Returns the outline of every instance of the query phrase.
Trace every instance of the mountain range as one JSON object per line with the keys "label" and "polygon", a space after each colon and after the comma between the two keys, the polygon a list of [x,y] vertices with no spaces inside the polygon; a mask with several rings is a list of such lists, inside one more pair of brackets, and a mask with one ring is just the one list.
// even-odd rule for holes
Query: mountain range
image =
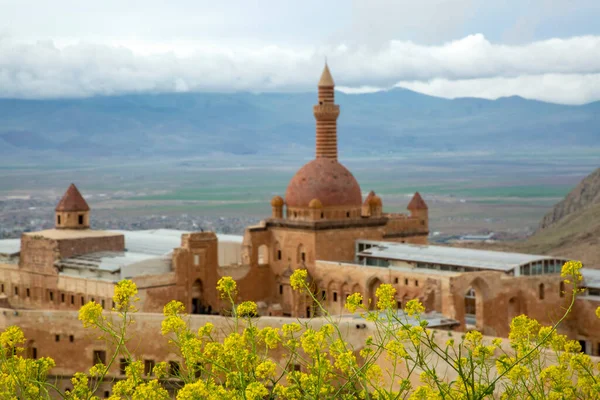
{"label": "mountain range", "polygon": [[[169,94],[141,94],[70,99],[29,100],[17,99],[0,99],[0,153],[3,157],[36,158],[61,156],[67,158],[158,156],[171,157],[193,156],[217,153],[270,155],[275,154],[305,154],[313,148],[315,127],[311,108],[316,102],[316,93],[173,93]],[[364,94],[336,93],[336,101],[342,108],[338,122],[340,150],[347,154],[377,154],[416,150],[430,151],[511,150],[517,145],[519,149],[554,150],[571,146],[597,146],[600,142],[600,101],[579,106],[560,105],[514,97],[487,100],[474,98],[442,99],[398,88],[393,90]]]}

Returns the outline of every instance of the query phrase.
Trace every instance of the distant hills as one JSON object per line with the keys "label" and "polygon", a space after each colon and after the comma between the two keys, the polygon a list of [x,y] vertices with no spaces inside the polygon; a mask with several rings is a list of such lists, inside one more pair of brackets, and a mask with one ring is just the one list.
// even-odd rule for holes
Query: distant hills
{"label": "distant hills", "polygon": [[[33,100],[0,99],[0,154],[5,158],[28,158],[61,157],[75,159],[112,156],[119,157],[159,156],[170,157],[195,156],[214,153],[249,154],[292,154],[305,155],[312,151],[314,140],[314,120],[311,107],[316,103],[316,93],[177,93],[173,94],[147,94],[97,97],[81,99]],[[597,146],[600,142],[600,102],[579,106],[558,105],[515,97],[503,98],[494,101],[471,98],[449,100],[425,95],[402,89],[366,94],[335,94],[342,111],[339,120],[340,146],[345,155],[389,153],[414,150],[436,151],[479,150],[509,151],[514,148],[535,150],[567,148],[571,146]]]}

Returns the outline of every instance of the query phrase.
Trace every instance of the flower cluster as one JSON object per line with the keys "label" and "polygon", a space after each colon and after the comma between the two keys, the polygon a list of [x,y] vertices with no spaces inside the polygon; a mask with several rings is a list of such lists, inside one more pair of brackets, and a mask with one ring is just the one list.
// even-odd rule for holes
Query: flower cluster
{"label": "flower cluster", "polygon": [[135,311],[135,309],[131,302],[139,301],[139,297],[136,297],[138,290],[136,286],[132,281],[128,280],[119,281],[115,287],[113,299],[114,305],[115,303],[114,310],[122,312]]}
{"label": "flower cluster", "polygon": [[[349,295],[344,306],[352,313],[362,309],[356,319],[363,318],[373,334],[365,337],[363,343],[348,340],[347,332],[355,322],[342,322],[326,314],[308,323],[292,322],[277,328],[260,324],[256,303],[248,301],[236,304],[237,285],[231,277],[222,277],[217,284],[222,298],[231,303],[232,323],[206,323],[196,331],[191,331],[183,302],[172,301],[165,305],[161,331],[180,360],[176,367],[161,361],[153,369],[154,379],[146,376],[143,362],[135,358],[127,347],[128,313],[136,311],[131,304],[137,300],[137,288],[132,281],[123,281],[116,285],[114,315],[122,317],[122,323],[114,323],[104,316],[101,305],[91,301],[80,309],[79,318],[85,327],[92,327],[102,331],[106,339],[115,346],[113,354],[126,359],[125,378],[114,383],[110,400],[133,399],[172,399],[165,385],[178,387],[175,394],[177,400],[216,399],[376,399],[401,398],[416,400],[427,399],[600,399],[600,365],[581,352],[581,344],[557,332],[559,325],[545,326],[522,314],[511,321],[508,341],[486,338],[481,332],[473,330],[456,339],[451,332],[431,331],[422,317],[425,307],[417,298],[406,302],[403,315],[396,310],[395,289],[391,284],[381,284],[376,291],[378,309],[369,311],[375,304],[364,305],[361,293]],[[95,394],[114,361],[93,366],[87,373],[76,373],[72,379],[72,388],[62,393],[56,391],[47,377],[55,362],[48,358],[33,359],[20,356],[26,340],[21,328],[10,326],[0,333],[0,399],[49,399],[52,393],[67,399],[96,399]],[[307,270],[298,269],[290,277],[291,286],[319,306],[319,300],[309,287]],[[577,284],[581,279],[581,263],[570,262],[563,265],[562,276]],[[573,291],[572,301],[564,316],[569,313],[578,291]],[[600,319],[600,306],[595,313]]]}

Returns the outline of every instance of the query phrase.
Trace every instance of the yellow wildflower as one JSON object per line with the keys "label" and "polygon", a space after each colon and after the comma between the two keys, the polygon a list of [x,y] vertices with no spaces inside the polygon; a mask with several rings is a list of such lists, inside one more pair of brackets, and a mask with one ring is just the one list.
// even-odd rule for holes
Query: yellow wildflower
{"label": "yellow wildflower", "polygon": [[164,306],[163,310],[163,314],[166,316],[173,316],[181,314],[185,311],[185,307],[182,302],[174,300],[172,300]]}
{"label": "yellow wildflower", "polygon": [[5,331],[0,334],[0,343],[4,349],[12,349],[17,348],[18,345],[25,343],[25,337],[22,331],[19,327],[15,326],[9,326]]}
{"label": "yellow wildflower", "polygon": [[237,285],[234,279],[228,275],[224,277],[220,278],[217,284],[217,290],[219,291],[222,298],[234,297],[237,289]]}
{"label": "yellow wildflower", "polygon": [[246,387],[245,394],[245,398],[249,400],[260,400],[266,397],[269,393],[266,387],[262,384],[258,382],[252,382]]}
{"label": "yellow wildflower", "polygon": [[381,284],[376,290],[376,296],[378,299],[377,306],[380,310],[391,309],[396,305],[395,299],[396,289],[392,285],[388,284]]}
{"label": "yellow wildflower", "polygon": [[249,318],[252,317],[256,317],[258,314],[257,304],[251,301],[245,301],[237,306],[237,315],[241,317],[245,317]]}
{"label": "yellow wildflower", "polygon": [[103,309],[101,305],[93,301],[92,300],[79,309],[79,320],[82,321],[84,327],[89,327],[96,326],[100,318],[101,318]]}
{"label": "yellow wildflower", "polygon": [[362,295],[359,293],[352,293],[346,300],[346,307],[351,313],[355,312],[357,308],[364,308]]}
{"label": "yellow wildflower", "polygon": [[198,336],[201,337],[209,337],[211,334],[214,328],[214,326],[212,323],[208,322],[203,326],[198,329]]}
{"label": "yellow wildflower", "polygon": [[418,315],[424,312],[425,308],[421,302],[417,299],[412,299],[407,302],[405,306],[405,310],[404,310],[409,316]]}
{"label": "yellow wildflower", "polygon": [[266,360],[258,365],[255,372],[258,379],[269,379],[273,377],[275,373],[276,365],[273,361],[270,360]]}
{"label": "yellow wildflower", "polygon": [[308,274],[306,269],[296,269],[292,274],[290,278],[290,283],[293,289],[298,291],[302,291],[305,287]]}
{"label": "yellow wildflower", "polygon": [[568,261],[562,266],[561,273],[561,277],[566,278],[573,278],[575,282],[580,282],[583,278],[580,271],[582,267],[582,263],[579,261]]}
{"label": "yellow wildflower", "polygon": [[113,300],[115,304],[115,310],[123,312],[127,311],[131,311],[134,309],[131,303],[140,299],[136,297],[138,292],[136,284],[130,280],[122,280],[115,285]]}

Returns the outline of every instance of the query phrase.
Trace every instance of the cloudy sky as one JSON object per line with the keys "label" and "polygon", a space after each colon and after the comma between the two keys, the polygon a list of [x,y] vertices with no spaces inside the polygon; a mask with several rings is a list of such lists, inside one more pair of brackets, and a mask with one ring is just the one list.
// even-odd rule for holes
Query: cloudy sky
{"label": "cloudy sky", "polygon": [[35,98],[58,98],[140,92],[205,91],[313,91],[326,56],[339,89],[349,92],[380,90],[398,86],[429,94],[451,98],[469,96],[491,98],[514,95],[566,104],[579,104],[600,100],[600,0],[304,0],[300,1],[106,0],[0,0],[0,97]]}

